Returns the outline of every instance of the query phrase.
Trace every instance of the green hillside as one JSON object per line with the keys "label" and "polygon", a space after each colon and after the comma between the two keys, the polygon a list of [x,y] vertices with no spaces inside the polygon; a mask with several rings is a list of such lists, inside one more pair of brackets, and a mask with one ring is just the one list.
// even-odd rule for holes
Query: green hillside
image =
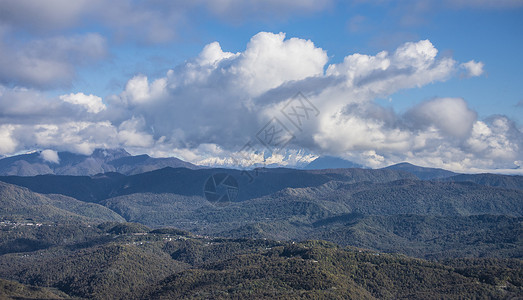
{"label": "green hillside", "polygon": [[[207,299],[211,298],[232,299],[244,298],[271,299],[277,298],[294,299],[320,298],[339,299],[355,298],[362,299],[431,299],[488,298],[499,299],[523,296],[521,269],[521,260],[505,259],[446,260],[443,264],[397,255],[392,255],[350,247],[341,247],[328,242],[310,241],[297,243],[258,239],[231,239],[193,236],[187,233],[172,229],[143,232],[143,227],[131,224],[105,223],[90,229],[90,242],[72,241],[66,245],[53,245],[45,249],[22,253],[12,253],[0,255],[0,278],[21,283],[20,289],[27,285],[36,286],[36,290],[46,287],[57,289],[67,297],[79,297],[93,299]],[[22,231],[29,236],[39,230],[32,227],[9,227],[2,230],[8,233],[3,239],[12,240]],[[39,238],[51,245],[65,228]],[[10,230],[18,234],[9,235]]]}
{"label": "green hillside", "polygon": [[[176,299],[180,298],[201,299],[217,298],[230,299],[252,298],[261,299],[312,299],[316,298],[333,299],[403,299],[500,298],[521,294],[521,283],[519,278],[501,280],[506,289],[480,282],[478,277],[462,269],[457,272],[452,267],[409,258],[341,248],[329,243],[317,242],[306,242],[296,244],[285,244],[257,253],[239,255],[233,258],[203,264],[199,268],[187,270],[169,277],[145,294],[147,299]],[[515,263],[513,267],[506,271],[511,274],[517,273],[522,263]],[[494,282],[499,279],[493,274],[490,279]]]}
{"label": "green hillside", "polygon": [[40,287],[31,286],[18,283],[18,282],[0,279],[0,299],[6,300],[37,299],[66,299],[70,298],[68,295],[56,289],[52,289]]}
{"label": "green hillside", "polygon": [[15,220],[20,220],[29,219],[38,222],[55,222],[78,221],[92,222],[109,221],[124,221],[121,216],[101,205],[91,203],[87,203],[68,197],[60,195],[50,195],[46,196],[41,194],[35,193],[27,189],[6,183],[0,182],[0,219]]}
{"label": "green hillside", "polygon": [[306,239],[319,239],[333,242],[341,245],[354,246],[390,253],[401,253],[411,256],[436,260],[448,258],[473,257],[523,258],[523,218],[487,215],[450,217],[407,215],[379,216],[366,216],[358,214],[343,214],[319,220],[313,223],[307,223],[288,221],[262,222],[245,225],[219,234],[228,237],[245,237],[300,241]]}
{"label": "green hillside", "polygon": [[265,197],[234,203],[224,207],[215,207],[200,196],[189,197],[175,194],[138,193],[107,199],[101,203],[125,217],[127,221],[137,222],[152,226],[171,225],[200,232],[204,229],[199,225],[191,227],[195,223],[209,225],[212,233],[237,228],[238,224],[284,220],[298,220],[311,223],[324,218],[345,213],[358,213],[366,215],[385,215],[408,214],[439,216],[464,216],[484,214],[523,216],[523,191],[511,190],[481,186],[469,183],[455,183],[412,181],[396,181],[385,183],[365,183],[348,184],[337,182],[330,182],[317,187],[299,188],[288,188]]}

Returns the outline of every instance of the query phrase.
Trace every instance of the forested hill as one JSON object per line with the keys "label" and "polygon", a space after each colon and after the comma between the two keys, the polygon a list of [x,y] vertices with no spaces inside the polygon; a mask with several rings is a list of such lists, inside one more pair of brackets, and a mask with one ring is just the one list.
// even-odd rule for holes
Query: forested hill
{"label": "forested hill", "polygon": [[450,259],[440,263],[411,258],[401,255],[393,255],[351,247],[341,247],[334,244],[320,241],[288,242],[263,239],[229,239],[197,236],[175,229],[152,230],[138,224],[118,223],[103,223],[97,226],[48,224],[39,227],[2,224],[0,236],[4,244],[14,244],[19,239],[38,239],[46,246],[6,251],[0,258],[0,288],[0,297],[11,299],[36,298],[40,299],[75,298],[104,299],[272,299],[276,298],[295,299],[327,298],[334,299],[398,299],[402,298],[417,299],[464,298],[498,299],[522,297],[521,261],[513,259]]}

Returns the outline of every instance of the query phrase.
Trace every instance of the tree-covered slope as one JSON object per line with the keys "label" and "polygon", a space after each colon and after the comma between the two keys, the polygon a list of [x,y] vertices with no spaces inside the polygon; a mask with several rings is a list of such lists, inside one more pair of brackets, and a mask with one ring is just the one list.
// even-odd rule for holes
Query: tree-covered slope
{"label": "tree-covered slope", "polygon": [[47,196],[33,192],[25,188],[1,182],[0,183],[0,219],[15,220],[22,219],[30,219],[36,221],[50,221],[55,222],[62,221],[84,221],[88,222],[113,221],[123,221],[122,217],[107,208],[97,204],[87,203],[68,197],[60,195],[51,195]]}
{"label": "tree-covered slope", "polygon": [[125,217],[127,221],[141,223],[152,226],[174,226],[204,234],[216,234],[250,224],[286,221],[310,225],[319,220],[343,214],[356,213],[367,215],[402,215],[406,214],[449,217],[454,216],[466,216],[487,214],[519,217],[523,215],[523,191],[487,187],[469,183],[437,182],[404,180],[382,183],[367,182],[350,184],[339,182],[330,182],[316,187],[298,188],[288,188],[270,195],[245,201],[232,203],[223,207],[213,205],[200,196],[188,196],[166,193],[137,193],[103,200],[103,204]]}
{"label": "tree-covered slope", "polygon": [[[501,298],[521,295],[521,282],[519,278],[501,279],[492,274],[492,283],[497,281],[507,287],[503,289],[480,280],[475,273],[460,269],[458,274],[452,267],[409,258],[343,248],[325,242],[305,242],[294,244],[284,244],[256,253],[238,255],[229,259],[206,263],[194,268],[172,275],[144,294],[146,299],[208,299],[212,298],[233,299],[251,298],[256,299],[312,299],[316,298],[335,299],[420,299]],[[504,268],[507,273],[517,273],[522,263],[516,263],[510,268]]]}
{"label": "tree-covered slope", "polygon": [[223,236],[234,237],[249,237],[299,241],[306,239],[317,239],[329,241],[342,245],[356,246],[388,253],[400,253],[416,257],[439,260],[447,258],[472,257],[523,258],[523,235],[522,218],[487,215],[446,217],[434,216],[404,215],[380,216],[368,216],[350,213],[321,219],[311,224],[292,220],[250,223],[219,234]]}
{"label": "tree-covered slope", "polygon": [[37,299],[67,299],[70,297],[68,295],[56,289],[52,289],[48,288],[26,285],[13,281],[8,280],[0,279],[0,299],[6,300]]}
{"label": "tree-covered slope", "polygon": [[[505,259],[446,260],[444,264],[415,259],[400,255],[392,255],[351,247],[341,247],[331,243],[318,241],[290,242],[255,239],[232,239],[194,236],[186,232],[170,229],[149,231],[135,224],[104,223],[90,229],[95,233],[90,243],[78,240],[65,245],[56,245],[32,252],[0,254],[0,278],[34,286],[37,290],[48,286],[58,290],[64,298],[77,297],[95,299],[234,299],[242,298],[259,299],[303,299],[318,298],[341,299],[442,299],[484,298],[499,299],[519,297],[523,295],[521,276],[521,260]],[[35,231],[33,227],[9,227],[2,230]],[[51,243],[61,238],[51,234],[41,238]],[[14,239],[16,235],[8,235],[7,240]],[[60,235],[60,231],[55,229],[54,234]]]}

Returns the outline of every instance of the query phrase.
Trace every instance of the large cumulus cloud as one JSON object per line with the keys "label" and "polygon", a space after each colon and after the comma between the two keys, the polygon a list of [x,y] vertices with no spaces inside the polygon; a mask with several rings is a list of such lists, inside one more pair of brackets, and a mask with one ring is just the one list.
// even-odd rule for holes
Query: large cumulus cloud
{"label": "large cumulus cloud", "polygon": [[[479,171],[497,168],[517,168],[523,160],[523,134],[514,122],[504,116],[492,116],[481,121],[465,100],[456,95],[423,101],[402,114],[380,105],[375,99],[389,96],[403,89],[415,88],[461,75],[464,67],[468,76],[482,75],[484,64],[479,62],[460,63],[449,57],[440,57],[434,45],[428,40],[406,43],[391,53],[384,51],[375,55],[351,54],[338,64],[328,64],[328,52],[315,46],[312,41],[287,37],[282,33],[277,34],[262,32],[252,37],[243,52],[233,53],[223,50],[218,42],[207,45],[198,56],[168,71],[164,77],[150,78],[139,74],[130,78],[122,92],[100,101],[99,97],[78,92],[49,99],[32,90],[3,88],[0,95],[0,106],[5,108],[0,115],[4,125],[0,127],[1,153],[6,154],[29,148],[68,150],[87,153],[96,147],[125,147],[136,152],[147,152],[154,155],[174,155],[198,163],[230,165],[279,164],[291,166],[303,163],[323,154],[338,155],[368,166],[377,167],[405,160],[418,164],[449,168],[458,171]],[[275,120],[283,124],[294,138],[280,152],[272,152],[257,139],[257,132]],[[281,112],[299,91],[315,109],[309,118],[300,120],[299,127]],[[241,160],[233,159],[242,149]],[[52,109],[43,111],[43,105]]]}

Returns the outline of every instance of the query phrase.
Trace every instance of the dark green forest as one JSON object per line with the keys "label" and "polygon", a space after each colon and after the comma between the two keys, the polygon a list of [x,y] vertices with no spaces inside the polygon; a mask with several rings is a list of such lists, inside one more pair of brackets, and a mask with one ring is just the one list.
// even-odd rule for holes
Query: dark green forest
{"label": "dark green forest", "polygon": [[[471,259],[449,259],[439,262],[413,258],[400,254],[389,254],[353,247],[343,247],[333,243],[313,240],[300,242],[278,241],[263,239],[241,239],[205,237],[171,228],[151,230],[138,223],[105,223],[97,225],[80,224],[28,226],[21,223],[2,224],[3,253],[0,257],[0,273],[3,297],[45,299],[71,298],[108,299],[172,299],[279,298],[292,299],[315,298],[343,299],[350,298],[373,299],[391,299],[488,298],[501,299],[521,296],[523,292],[523,265],[520,259],[477,258]],[[26,241],[24,247],[9,247],[5,244]],[[37,239],[41,244],[32,244]]]}

